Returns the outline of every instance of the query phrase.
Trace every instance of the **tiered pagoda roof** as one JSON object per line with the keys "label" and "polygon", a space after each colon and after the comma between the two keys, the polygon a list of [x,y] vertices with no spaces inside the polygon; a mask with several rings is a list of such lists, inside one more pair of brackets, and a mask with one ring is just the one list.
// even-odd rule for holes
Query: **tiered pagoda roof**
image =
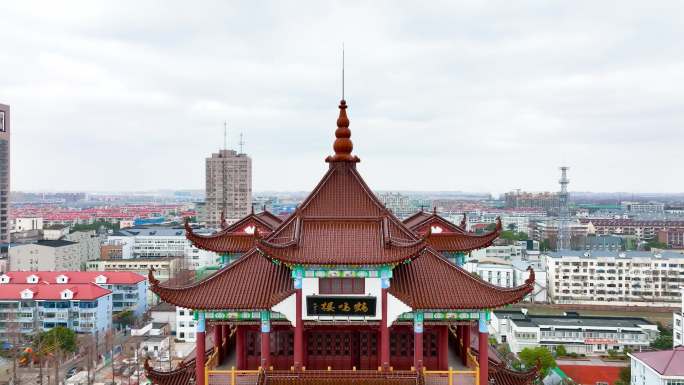
{"label": "tiered pagoda roof", "polygon": [[[471,234],[436,215],[411,220],[412,228],[401,222],[381,203],[366,184],[356,168],[359,158],[351,154],[353,148],[346,111],[347,105],[343,99],[340,104],[334,148],[335,154],[326,158],[329,168],[317,186],[292,215],[275,228],[253,214],[212,236],[200,236],[189,230],[186,236],[199,247],[220,252],[234,252],[249,249],[237,262],[202,281],[186,287],[176,288],[161,285],[151,276],[151,289],[166,301],[179,306],[195,309],[223,309],[228,310],[267,309],[294,292],[289,267],[298,265],[395,266],[390,292],[416,309],[473,309],[492,308],[519,301],[534,288],[531,281],[517,288],[507,289],[490,285],[442,259],[440,251],[468,251],[490,245],[501,231],[500,221],[495,231],[482,235]],[[441,232],[433,231],[432,226],[424,233],[421,228],[439,221]]]}
{"label": "tiered pagoda roof", "polygon": [[212,235],[202,235],[196,234],[190,226],[187,219],[185,223],[186,236],[195,246],[201,249],[222,253],[243,253],[252,249],[256,243],[256,239],[255,235],[268,235],[279,226],[282,222],[280,218],[265,210],[265,207],[263,211],[255,214],[253,209],[248,216],[230,225],[226,225],[222,216],[222,230]]}
{"label": "tiered pagoda roof", "polygon": [[534,272],[530,269],[530,277],[523,285],[513,288],[504,288],[490,284],[471,274],[443,258],[441,254],[432,249],[427,249],[421,257],[407,264],[401,264],[394,269],[392,283],[389,289],[390,293],[414,309],[490,309],[517,302],[532,291],[534,286]]}
{"label": "tiered pagoda roof", "polygon": [[457,225],[449,221],[437,214],[435,207],[431,213],[426,212],[421,209],[421,210],[407,218],[403,221],[404,225],[413,231],[419,234],[425,234],[429,232],[433,229],[435,229],[449,233],[459,233],[466,234],[466,215],[464,214],[461,223]]}

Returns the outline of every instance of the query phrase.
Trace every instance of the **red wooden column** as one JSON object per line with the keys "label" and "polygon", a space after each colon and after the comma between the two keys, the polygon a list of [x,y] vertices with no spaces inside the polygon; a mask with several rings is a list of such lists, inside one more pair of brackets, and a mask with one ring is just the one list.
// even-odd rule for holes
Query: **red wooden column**
{"label": "red wooden column", "polygon": [[266,310],[261,312],[261,366],[264,370],[268,370],[271,366],[270,343],[270,331],[271,327],[270,322],[270,310]]}
{"label": "red wooden column", "polygon": [[414,368],[417,370],[421,370],[423,366],[423,334],[424,330],[423,319],[423,312],[416,311],[414,315]]}
{"label": "red wooden column", "polygon": [[478,347],[479,355],[478,362],[479,360],[479,385],[488,385],[488,354],[489,348],[487,323],[485,311],[480,313],[478,332],[479,330],[479,343]]}
{"label": "red wooden column", "polygon": [[439,327],[439,351],[440,349],[439,358],[439,364],[440,370],[448,370],[449,364],[448,360],[449,352],[448,340],[449,334],[448,325],[444,325]]}
{"label": "red wooden column", "polygon": [[304,365],[304,327],[302,317],[303,302],[302,295],[302,279],[300,275],[294,279],[294,286],[296,290],[295,295],[296,300],[294,338],[294,364],[295,370],[300,370]]}
{"label": "red wooden column", "polygon": [[223,326],[219,324],[215,324],[213,328],[213,335],[214,349],[218,349],[218,360],[219,364],[223,362],[224,357],[224,353],[222,344],[223,332]]}
{"label": "red wooden column", "polygon": [[224,345],[223,348],[224,357],[228,357],[230,353],[230,348],[229,344],[230,332],[231,330],[228,324],[224,325],[223,326],[223,341]]}
{"label": "red wooden column", "polygon": [[199,312],[196,327],[196,385],[205,385],[205,353],[206,349],[205,342],[205,315],[203,312]]}
{"label": "red wooden column", "polygon": [[467,360],[467,352],[469,351],[471,340],[470,331],[471,333],[471,324],[462,325],[462,330],[461,337],[463,342],[460,353],[463,366],[467,366],[468,361]]}
{"label": "red wooden column", "polygon": [[236,338],[235,343],[236,367],[239,370],[243,370],[247,369],[245,362],[245,352],[246,350],[244,345],[245,333],[244,326],[238,325],[236,330],[235,337]]}
{"label": "red wooden column", "polygon": [[388,272],[382,270],[381,287],[381,309],[380,332],[380,365],[383,370],[389,370],[390,366],[390,340],[388,324],[388,291],[390,283]]}

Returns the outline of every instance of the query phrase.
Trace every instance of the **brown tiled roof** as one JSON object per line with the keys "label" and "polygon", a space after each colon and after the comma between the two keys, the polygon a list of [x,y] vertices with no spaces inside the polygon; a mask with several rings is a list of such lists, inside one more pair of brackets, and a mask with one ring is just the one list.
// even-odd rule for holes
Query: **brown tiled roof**
{"label": "brown tiled roof", "polygon": [[422,211],[420,211],[403,221],[404,225],[416,233],[421,234],[427,234],[432,226],[438,226],[448,233],[465,233],[464,223],[461,225],[457,225],[447,220],[439,215],[435,212],[429,213]]}
{"label": "brown tiled roof", "polygon": [[340,218],[317,219],[305,218],[293,221],[294,229],[291,240],[281,239],[285,242],[260,241],[257,247],[266,254],[283,262],[297,264],[348,264],[353,265],[395,263],[415,257],[425,246],[425,242],[421,239],[394,238],[388,220],[382,217]]}
{"label": "brown tiled roof", "polygon": [[520,301],[534,289],[534,276],[531,272],[530,278],[523,285],[513,288],[504,288],[493,285],[486,282],[444,259],[439,253],[430,248],[423,250],[422,255],[409,263],[398,265],[393,271],[393,278],[389,289],[390,293],[410,306],[414,309],[488,309],[495,308]]}
{"label": "brown tiled roof", "polygon": [[508,368],[502,363],[492,363],[490,360],[488,377],[491,383],[492,379],[496,385],[530,385],[536,382],[536,381],[539,376],[539,372],[537,368],[533,368],[527,371],[516,371]]}
{"label": "brown tiled roof", "polygon": [[190,380],[195,378],[195,364],[194,360],[192,362],[187,364],[183,363],[176,369],[169,371],[161,371],[148,367],[146,361],[146,377],[151,381],[153,385],[190,385]]}
{"label": "brown tiled roof", "polygon": [[281,218],[264,209],[264,210],[254,215],[258,218],[267,223],[270,223],[271,227],[272,231],[273,230],[279,226],[283,221]]}
{"label": "brown tiled roof", "polygon": [[488,247],[498,238],[499,232],[493,232],[482,235],[470,234],[471,233],[463,234],[452,233],[448,234],[443,233],[435,234],[430,234],[427,239],[427,243],[434,249],[441,252],[465,252]]}
{"label": "brown tiled roof", "polygon": [[424,246],[423,240],[407,228],[393,215],[384,206],[365,183],[356,168],[356,163],[351,161],[331,161],[329,169],[317,186],[292,215],[277,229],[269,236],[259,243],[259,249],[274,258],[291,264],[345,264],[356,265],[397,263],[415,257]]}
{"label": "brown tiled roof", "polygon": [[150,289],[163,300],[178,306],[200,310],[216,309],[231,310],[246,310],[269,309],[290,295],[294,292],[293,280],[290,275],[290,270],[284,265],[275,263],[264,257],[256,250],[252,250],[232,264],[226,267],[204,280],[184,287],[168,287],[159,283],[150,271]]}
{"label": "brown tiled roof", "polygon": [[194,233],[187,220],[185,224],[186,234],[186,238],[192,242],[192,244],[201,249],[222,253],[245,253],[254,247],[256,239],[253,233],[249,233],[244,230],[247,228],[255,228],[256,234],[265,235],[269,234],[273,229],[270,219],[267,221],[255,214],[251,214],[239,221],[212,235],[201,235]]}

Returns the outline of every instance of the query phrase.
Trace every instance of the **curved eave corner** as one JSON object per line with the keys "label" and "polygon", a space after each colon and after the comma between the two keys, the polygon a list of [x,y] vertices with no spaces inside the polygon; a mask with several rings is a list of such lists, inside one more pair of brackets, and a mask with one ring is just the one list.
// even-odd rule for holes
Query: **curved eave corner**
{"label": "curved eave corner", "polygon": [[502,225],[500,217],[497,219],[496,228],[492,231],[482,235],[467,233],[433,233],[429,232],[427,238],[427,243],[434,249],[440,252],[467,252],[488,247],[492,245],[495,240],[501,235],[502,229]]}

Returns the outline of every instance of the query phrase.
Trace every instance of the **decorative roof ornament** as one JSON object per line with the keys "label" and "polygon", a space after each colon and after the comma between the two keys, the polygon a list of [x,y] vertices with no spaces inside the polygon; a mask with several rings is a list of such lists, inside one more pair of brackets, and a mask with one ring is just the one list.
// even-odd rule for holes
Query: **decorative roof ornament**
{"label": "decorative roof ornament", "polygon": [[527,285],[531,285],[534,284],[535,280],[535,272],[532,266],[528,266],[527,270],[529,273],[529,277],[525,280],[525,284]]}
{"label": "decorative roof ornament", "polygon": [[153,266],[150,266],[150,267],[148,271],[148,281],[152,286],[156,286],[157,285],[160,283],[159,280],[154,277],[154,272],[155,270]]}
{"label": "decorative roof ornament", "polygon": [[335,132],[335,136],[336,138],[334,142],[333,147],[335,154],[326,158],[326,162],[330,163],[337,162],[343,162],[356,163],[361,160],[356,156],[351,154],[353,149],[353,144],[351,140],[351,131],[349,128],[349,120],[346,113],[347,106],[346,101],[342,99],[339,106],[340,112],[337,122],[337,128]]}

